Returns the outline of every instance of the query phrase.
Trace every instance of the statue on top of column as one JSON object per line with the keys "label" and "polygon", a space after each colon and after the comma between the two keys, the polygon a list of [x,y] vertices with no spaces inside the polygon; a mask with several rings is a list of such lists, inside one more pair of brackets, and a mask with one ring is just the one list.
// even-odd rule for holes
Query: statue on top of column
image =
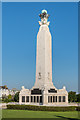
{"label": "statue on top of column", "polygon": [[39,15],[41,19],[41,21],[39,21],[39,25],[41,26],[42,25],[46,25],[44,24],[49,25],[50,22],[47,22],[49,15],[49,13],[48,15],[46,10],[42,10],[42,13],[40,14]]}

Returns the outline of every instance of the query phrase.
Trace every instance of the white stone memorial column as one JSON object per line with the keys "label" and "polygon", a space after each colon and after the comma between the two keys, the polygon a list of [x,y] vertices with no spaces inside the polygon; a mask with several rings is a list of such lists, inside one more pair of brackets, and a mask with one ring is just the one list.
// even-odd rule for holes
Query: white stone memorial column
{"label": "white stone memorial column", "polygon": [[48,15],[46,10],[43,10],[41,14],[39,15],[41,19],[41,21],[39,21],[39,25],[40,25],[39,31],[37,35],[37,47],[36,62],[36,79],[35,83],[34,88],[38,88],[42,89],[47,88],[47,90],[51,88],[51,87],[54,88],[56,87],[53,86],[52,79],[52,45],[51,34],[49,30],[49,22],[47,21],[49,16],[50,15]]}

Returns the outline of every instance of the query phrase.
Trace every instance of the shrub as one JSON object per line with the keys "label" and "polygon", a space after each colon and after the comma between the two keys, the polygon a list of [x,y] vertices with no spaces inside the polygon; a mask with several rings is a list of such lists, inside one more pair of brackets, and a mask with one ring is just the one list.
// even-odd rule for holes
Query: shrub
{"label": "shrub", "polygon": [[6,103],[11,102],[11,100],[6,98],[7,99],[4,99],[5,104]]}
{"label": "shrub", "polygon": [[76,107],[76,110],[79,111],[80,111],[80,106]]}
{"label": "shrub", "polygon": [[64,107],[60,107],[46,106],[42,106],[28,105],[7,105],[7,109],[11,109],[24,110],[28,110],[41,111],[75,111],[76,109],[76,107],[74,106]]}

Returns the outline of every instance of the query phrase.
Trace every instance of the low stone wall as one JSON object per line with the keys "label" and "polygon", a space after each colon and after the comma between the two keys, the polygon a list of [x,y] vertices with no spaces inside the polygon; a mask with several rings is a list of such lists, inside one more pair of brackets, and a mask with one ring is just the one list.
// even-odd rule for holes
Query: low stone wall
{"label": "low stone wall", "polygon": [[[64,104],[55,105],[57,104],[51,105],[53,104],[49,104],[45,105],[47,104],[42,105],[41,103],[41,105],[35,104],[30,104],[30,105],[43,106],[57,106],[61,107],[62,106],[62,107],[69,106],[80,106],[80,103],[68,103],[67,105],[65,104],[63,105]],[[19,105],[18,101],[17,103],[15,102],[13,103],[0,103],[0,109],[7,109],[7,105]]]}
{"label": "low stone wall", "polygon": [[5,103],[0,103],[0,109],[6,109],[7,108],[7,104]]}
{"label": "low stone wall", "polygon": [[20,103],[16,103],[14,102],[12,103],[0,103],[0,109],[7,109],[7,105],[10,105],[8,104],[12,105],[16,105]]}
{"label": "low stone wall", "polygon": [[68,103],[69,106],[80,106],[80,103]]}

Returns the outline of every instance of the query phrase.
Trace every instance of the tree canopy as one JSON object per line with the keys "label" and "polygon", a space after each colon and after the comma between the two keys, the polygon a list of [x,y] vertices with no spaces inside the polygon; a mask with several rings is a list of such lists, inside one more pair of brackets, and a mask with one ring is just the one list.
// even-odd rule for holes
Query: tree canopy
{"label": "tree canopy", "polygon": [[17,102],[19,102],[19,92],[17,92],[14,97],[14,101]]}

